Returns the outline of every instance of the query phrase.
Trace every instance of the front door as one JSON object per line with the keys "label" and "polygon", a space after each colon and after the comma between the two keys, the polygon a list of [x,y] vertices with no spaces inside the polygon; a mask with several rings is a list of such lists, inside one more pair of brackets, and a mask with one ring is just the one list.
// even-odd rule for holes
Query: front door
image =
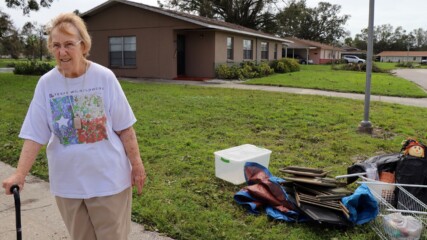
{"label": "front door", "polygon": [[185,74],[185,36],[183,35],[177,35],[177,75],[180,76],[184,76]]}

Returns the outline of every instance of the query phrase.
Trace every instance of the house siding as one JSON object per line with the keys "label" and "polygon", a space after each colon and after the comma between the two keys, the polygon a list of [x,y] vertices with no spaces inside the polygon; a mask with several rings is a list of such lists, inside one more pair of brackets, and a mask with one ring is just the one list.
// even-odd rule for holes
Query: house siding
{"label": "house siding", "polygon": [[215,58],[215,31],[196,31],[194,32],[187,32],[184,34],[186,38],[186,75],[196,77],[211,77],[215,76],[214,67],[213,63]]}
{"label": "house siding", "polygon": [[422,60],[426,60],[427,58],[427,51],[384,51],[380,53],[375,56],[380,57],[380,61],[383,62],[416,62],[420,63]]}
{"label": "house siding", "polygon": [[[402,62],[421,62],[422,58],[423,57],[409,56],[384,56],[386,57],[381,57],[380,60],[382,62],[397,62],[395,63]],[[425,59],[427,57],[426,55]]]}
{"label": "house siding", "polygon": [[289,53],[297,54],[305,58],[308,55],[309,60],[312,60],[314,64],[326,64],[331,62],[335,59],[340,59],[341,53],[342,53],[342,49],[338,47],[325,44],[318,42],[290,37],[284,39],[294,42],[287,44],[284,50]]}
{"label": "house siding", "polygon": [[[232,62],[237,64],[243,61],[243,39],[253,40],[253,60],[261,61],[261,40],[269,43],[269,61],[274,59],[274,44],[278,44],[277,59],[281,58],[282,41],[278,40],[251,36],[236,32],[211,28],[198,24],[192,20],[187,21],[185,17],[173,15],[169,17],[168,12],[164,14],[160,8],[154,11],[133,5],[117,2],[112,2],[88,14],[84,14],[83,17],[88,27],[93,43],[89,59],[111,68],[114,73],[119,77],[161,78],[170,79],[181,77],[215,78],[215,68],[218,64],[227,63],[227,36],[234,37],[234,58]],[[109,37],[126,37],[129,36],[136,36],[136,67],[110,67],[109,50]],[[179,49],[181,39],[184,39],[185,45],[184,58]]]}
{"label": "house siding", "polygon": [[175,19],[152,12],[122,4],[117,4],[97,14],[96,17],[87,17],[85,20],[92,38],[93,44],[90,59],[105,66],[109,67],[109,45],[108,41],[109,37],[120,36],[136,36],[137,42],[137,54],[136,58],[137,66],[134,68],[112,68],[113,72],[118,76],[129,77],[138,77],[165,78],[170,79],[176,77],[177,73],[176,46],[176,30],[183,29],[197,29],[196,25]]}
{"label": "house siding", "polygon": [[320,55],[323,56],[319,59],[319,63],[321,64],[325,64],[330,63],[334,60],[339,60],[341,55],[340,51],[336,50],[332,50],[326,49],[325,50],[321,50],[322,54]]}
{"label": "house siding", "polygon": [[[222,32],[218,31],[215,35],[215,66],[222,64],[239,64],[244,61],[250,61],[247,59],[243,59],[243,40],[252,40],[252,58],[251,60],[259,62],[263,61],[261,58],[261,42],[267,42],[269,46],[268,61],[274,60],[274,45],[277,44],[277,59],[282,59],[282,53],[281,51],[282,47],[282,43],[277,41],[272,41],[267,39],[259,38],[236,34],[228,32]],[[234,45],[233,52],[234,60],[227,60],[227,37],[233,37]]]}

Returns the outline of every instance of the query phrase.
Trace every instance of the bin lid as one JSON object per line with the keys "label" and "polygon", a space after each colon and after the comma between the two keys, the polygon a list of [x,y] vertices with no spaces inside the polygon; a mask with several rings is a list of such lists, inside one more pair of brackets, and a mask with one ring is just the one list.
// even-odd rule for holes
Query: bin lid
{"label": "bin lid", "polygon": [[215,152],[214,154],[225,158],[234,161],[244,161],[248,159],[254,158],[265,155],[270,154],[271,154],[271,150],[265,149],[266,148],[261,148],[251,144],[246,144],[242,145],[223,150]]}

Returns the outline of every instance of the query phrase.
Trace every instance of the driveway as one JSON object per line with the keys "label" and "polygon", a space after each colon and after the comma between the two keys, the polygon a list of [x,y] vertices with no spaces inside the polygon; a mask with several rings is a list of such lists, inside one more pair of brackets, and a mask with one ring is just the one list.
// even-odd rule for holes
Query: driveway
{"label": "driveway", "polygon": [[396,69],[398,70],[393,70],[393,74],[394,74],[399,77],[409,80],[415,83],[425,90],[426,92],[427,90],[427,69]]}

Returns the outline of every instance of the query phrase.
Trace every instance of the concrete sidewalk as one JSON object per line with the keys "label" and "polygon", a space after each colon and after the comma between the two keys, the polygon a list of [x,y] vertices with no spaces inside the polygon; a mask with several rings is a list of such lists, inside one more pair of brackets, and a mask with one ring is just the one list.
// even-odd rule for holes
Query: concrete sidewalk
{"label": "concrete sidewalk", "polygon": [[[129,79],[119,78],[122,80],[138,83],[142,82],[149,83],[158,83],[173,84],[188,85],[208,87],[227,88],[238,89],[255,90],[275,92],[283,92],[296,94],[313,95],[317,95],[322,96],[346,98],[365,101],[365,94],[347,93],[320,90],[299,88],[281,87],[257,85],[249,85],[245,84],[241,81],[210,80],[202,81],[185,81],[181,80],[147,79]],[[427,108],[427,98],[413,98],[393,97],[385,96],[371,95],[369,100],[373,101],[393,103],[411,106],[422,107]],[[421,82],[417,82],[422,88],[427,89],[427,84],[423,85],[419,84]],[[425,79],[427,80],[427,76]]]}
{"label": "concrete sidewalk", "polygon": [[[68,233],[57,208],[55,200],[49,191],[49,183],[31,175],[26,178],[26,182],[24,189],[21,193],[21,210],[22,232],[23,239],[34,240],[48,240],[71,239]],[[0,239],[16,239],[15,211],[13,195],[5,195],[3,189],[0,192]],[[144,239],[151,240],[174,240],[163,236],[158,233],[154,232],[145,231],[143,225],[132,222],[131,229],[131,233],[128,240],[140,240]],[[2,180],[7,177],[15,171],[15,169],[0,161],[0,177]]]}

